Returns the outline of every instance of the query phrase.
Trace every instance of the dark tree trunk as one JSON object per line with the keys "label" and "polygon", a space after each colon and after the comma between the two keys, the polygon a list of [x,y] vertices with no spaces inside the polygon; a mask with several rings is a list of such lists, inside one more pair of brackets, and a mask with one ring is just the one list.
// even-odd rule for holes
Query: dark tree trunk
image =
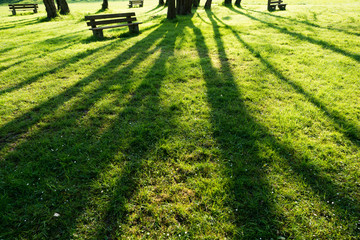
{"label": "dark tree trunk", "polygon": [[191,14],[192,2],[192,0],[177,0],[176,8],[177,12],[177,14],[182,15],[184,15]]}
{"label": "dark tree trunk", "polygon": [[236,0],[235,3],[236,6],[240,7],[241,5],[241,0]]}
{"label": "dark tree trunk", "polygon": [[232,1],[230,0],[225,0],[224,4],[225,2],[225,5],[231,5],[232,3]]}
{"label": "dark tree trunk", "polygon": [[176,11],[175,4],[175,0],[167,0],[168,4],[167,20],[168,19],[175,19],[176,17]]}
{"label": "dark tree trunk", "polygon": [[104,10],[108,9],[108,0],[103,0],[102,6],[102,10]]}
{"label": "dark tree trunk", "polygon": [[168,0],[165,0],[165,6],[168,6]]}
{"label": "dark tree trunk", "polygon": [[52,19],[50,18],[55,18],[57,16],[57,12],[56,7],[54,1],[55,0],[43,0],[46,10],[47,14],[47,18]]}
{"label": "dark tree trunk", "polygon": [[163,6],[165,4],[164,1],[165,0],[159,0],[159,6]]}
{"label": "dark tree trunk", "polygon": [[200,0],[193,0],[193,7],[195,8],[199,7]]}
{"label": "dark tree trunk", "polygon": [[185,14],[188,15],[186,14],[191,14],[191,12],[193,4],[193,0],[185,0]]}
{"label": "dark tree trunk", "polygon": [[60,14],[65,15],[65,14],[69,14],[70,12],[70,10],[66,1],[67,0],[57,0],[59,3],[60,8],[59,6],[59,8]]}
{"label": "dark tree trunk", "polygon": [[206,9],[211,9],[212,0],[207,0],[204,7]]}

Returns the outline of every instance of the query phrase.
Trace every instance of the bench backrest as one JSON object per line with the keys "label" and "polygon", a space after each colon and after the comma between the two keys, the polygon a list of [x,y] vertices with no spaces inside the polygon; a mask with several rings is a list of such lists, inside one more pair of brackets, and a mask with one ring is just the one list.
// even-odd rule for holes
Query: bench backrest
{"label": "bench backrest", "polygon": [[129,0],[129,2],[134,3],[143,3],[143,0]]}
{"label": "bench backrest", "polygon": [[130,23],[134,21],[136,21],[135,12],[130,12],[132,13],[121,13],[113,14],[95,15],[85,16],[85,20],[90,21],[86,23],[88,24],[87,25],[93,27],[91,28],[96,28],[96,26],[101,25],[105,25],[119,23],[125,22]]}
{"label": "bench backrest", "polygon": [[9,8],[11,9],[16,8],[38,8],[38,4],[9,4]]}

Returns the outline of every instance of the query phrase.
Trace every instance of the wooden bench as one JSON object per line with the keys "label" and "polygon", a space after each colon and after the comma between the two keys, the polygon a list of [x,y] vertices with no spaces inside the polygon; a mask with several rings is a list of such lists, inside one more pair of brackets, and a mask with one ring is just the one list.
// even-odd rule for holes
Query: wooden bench
{"label": "wooden bench", "polygon": [[140,6],[138,7],[143,7],[143,0],[129,0],[129,8],[131,8],[136,5]]}
{"label": "wooden bench", "polygon": [[9,9],[12,10],[12,14],[15,15],[16,15],[16,10],[21,11],[29,10],[33,10],[34,13],[37,13],[38,4],[9,4]]}
{"label": "wooden bench", "polygon": [[[103,29],[107,29],[127,26],[129,27],[129,31],[134,33],[138,33],[139,29],[138,25],[142,23],[140,22],[133,22],[136,21],[135,12],[130,12],[132,13],[123,13],[111,14],[97,15],[85,16],[85,19],[90,22],[87,22],[87,25],[92,27],[88,30],[92,30],[95,37],[103,38]],[[97,27],[100,25],[108,25],[110,26],[105,26]]]}
{"label": "wooden bench", "polygon": [[275,0],[277,1],[272,0],[268,0],[268,11],[274,11],[276,10],[276,6],[278,6],[279,10],[286,10],[286,5],[288,4],[283,4],[283,1],[281,0]]}

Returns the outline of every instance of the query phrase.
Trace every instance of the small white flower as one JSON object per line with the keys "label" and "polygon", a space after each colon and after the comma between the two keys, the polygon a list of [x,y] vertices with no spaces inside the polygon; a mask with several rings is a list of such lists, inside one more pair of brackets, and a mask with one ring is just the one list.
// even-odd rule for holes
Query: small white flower
{"label": "small white flower", "polygon": [[58,213],[54,213],[53,217],[54,216],[55,217],[59,217],[61,215]]}

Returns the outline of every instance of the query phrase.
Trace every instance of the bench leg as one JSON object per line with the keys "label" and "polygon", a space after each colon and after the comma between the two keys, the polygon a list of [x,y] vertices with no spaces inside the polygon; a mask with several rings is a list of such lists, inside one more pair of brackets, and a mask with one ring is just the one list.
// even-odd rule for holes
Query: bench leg
{"label": "bench leg", "polygon": [[37,8],[34,8],[33,12],[36,13],[37,13]]}
{"label": "bench leg", "polygon": [[103,38],[103,30],[102,29],[100,30],[93,30],[93,35],[97,38]]}
{"label": "bench leg", "polygon": [[130,3],[129,6],[129,8],[132,8],[132,3]]}
{"label": "bench leg", "polygon": [[286,6],[284,5],[280,6],[282,5],[280,5],[278,6],[280,10],[286,10]]}
{"label": "bench leg", "polygon": [[268,11],[275,11],[276,7],[275,5],[272,5],[268,6]]}
{"label": "bench leg", "polygon": [[12,11],[13,16],[14,15],[16,15],[16,10],[14,8]]}
{"label": "bench leg", "polygon": [[132,33],[139,33],[139,29],[138,24],[134,25],[130,25],[129,27],[129,31]]}

